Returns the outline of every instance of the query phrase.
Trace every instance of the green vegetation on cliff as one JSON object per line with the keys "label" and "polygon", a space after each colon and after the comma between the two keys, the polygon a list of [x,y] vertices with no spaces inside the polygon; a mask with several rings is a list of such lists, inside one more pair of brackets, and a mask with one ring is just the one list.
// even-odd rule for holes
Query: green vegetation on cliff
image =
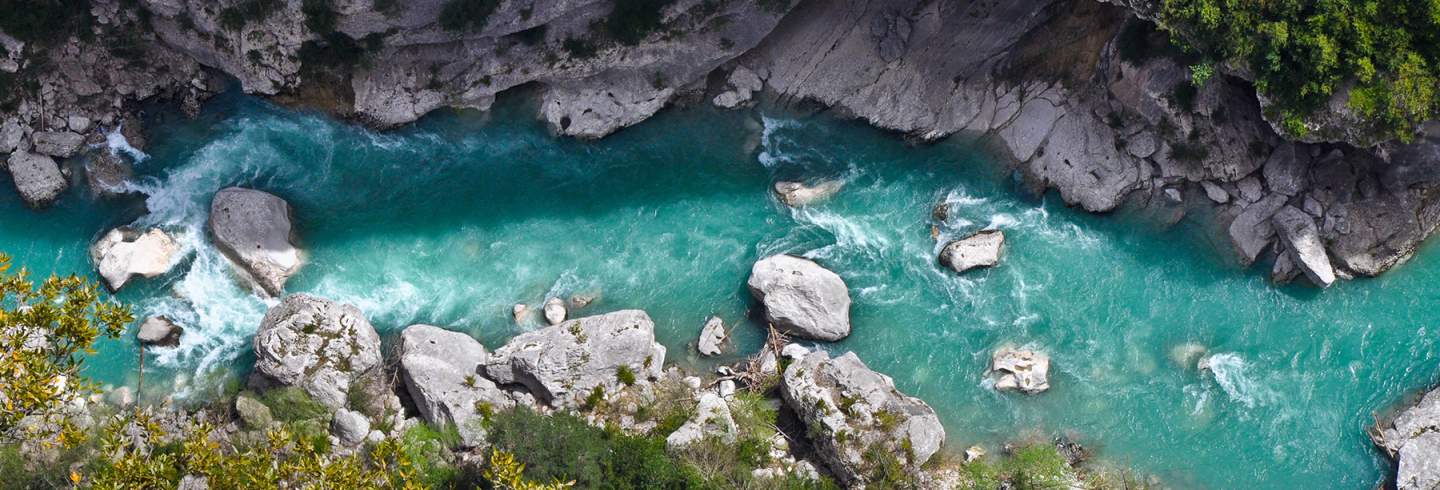
{"label": "green vegetation on cliff", "polygon": [[1176,34],[1176,41],[1191,46],[1213,62],[1235,62],[1251,71],[1258,90],[1273,100],[1276,113],[1290,133],[1302,135],[1307,131],[1302,122],[1353,81],[1348,101],[1349,109],[1373,122],[1395,137],[1409,139],[1422,122],[1440,113],[1440,100],[1435,92],[1440,81],[1440,2],[1433,0],[1283,0],[1259,2],[1236,0],[1164,0],[1160,23]]}

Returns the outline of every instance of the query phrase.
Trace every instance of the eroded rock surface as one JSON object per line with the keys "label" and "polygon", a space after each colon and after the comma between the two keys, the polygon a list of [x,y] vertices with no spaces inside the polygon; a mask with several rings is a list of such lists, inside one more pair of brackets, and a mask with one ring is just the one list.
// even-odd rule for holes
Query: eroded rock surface
{"label": "eroded rock surface", "polygon": [[68,182],[57,163],[48,156],[21,151],[17,151],[10,154],[7,161],[7,167],[17,190],[24,201],[31,208],[44,208],[53,203],[68,186]]}
{"label": "eroded rock surface", "polygon": [[132,278],[136,276],[152,278],[169,272],[177,260],[181,248],[179,243],[166,232],[157,228],[149,229],[143,232],[122,227],[110,230],[93,245],[90,250],[91,258],[105,282],[111,291],[118,291]]}
{"label": "eroded rock surface", "polygon": [[374,328],[356,307],[304,294],[295,294],[286,297],[266,313],[255,336],[254,343],[256,358],[255,371],[262,385],[294,386],[302,389],[315,400],[333,409],[345,407],[352,383],[381,363],[380,340]]}
{"label": "eroded rock surface", "polygon": [[516,404],[511,394],[483,375],[481,370],[488,358],[487,352],[479,342],[468,335],[427,325],[412,325],[402,332],[396,348],[400,363],[400,376],[421,417],[427,422],[440,427],[455,426],[465,444],[472,447],[482,444],[485,438],[484,417],[488,414],[511,408]]}
{"label": "eroded rock surface", "polygon": [[483,366],[485,375],[501,385],[518,384],[525,387],[540,400],[553,406],[578,406],[597,388],[604,393],[613,393],[628,380],[637,383],[660,376],[666,349],[655,341],[653,320],[642,310],[623,310],[606,314],[568,320],[559,324],[519,335],[491,354]]}

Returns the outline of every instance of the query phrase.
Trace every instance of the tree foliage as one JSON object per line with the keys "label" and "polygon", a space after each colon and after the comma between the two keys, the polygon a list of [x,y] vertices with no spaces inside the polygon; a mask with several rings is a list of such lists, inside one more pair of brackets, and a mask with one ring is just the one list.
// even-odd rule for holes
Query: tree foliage
{"label": "tree foliage", "polygon": [[1235,61],[1253,72],[1257,89],[1275,101],[1280,116],[1291,133],[1304,134],[1303,119],[1317,110],[1348,83],[1355,83],[1347,101],[1350,108],[1400,139],[1410,139],[1420,124],[1440,112],[1436,91],[1440,78],[1440,0],[1164,0],[1161,23],[1175,34],[1177,42],[1189,44],[1214,61]]}
{"label": "tree foliage", "polygon": [[58,435],[60,444],[77,436],[66,412],[77,401],[97,391],[95,385],[80,375],[85,355],[94,352],[94,342],[103,337],[117,337],[134,318],[129,309],[115,302],[102,300],[96,285],[76,276],[50,277],[37,286],[31,283],[25,270],[10,274],[10,258],[0,253],[0,443]]}

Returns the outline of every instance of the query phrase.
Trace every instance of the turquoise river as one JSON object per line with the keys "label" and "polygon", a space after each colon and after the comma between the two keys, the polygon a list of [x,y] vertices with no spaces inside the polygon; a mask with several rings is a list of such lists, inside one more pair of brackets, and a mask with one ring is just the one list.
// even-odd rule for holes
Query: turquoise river
{"label": "turquoise river", "polygon": [[[520,101],[509,101],[490,113],[448,112],[381,134],[315,114],[292,111],[229,93],[212,102],[192,121],[160,111],[148,120],[149,154],[135,166],[145,198],[96,202],[80,184],[50,210],[30,212],[0,176],[0,248],[39,275],[76,273],[96,278],[86,247],[108,228],[136,221],[178,232],[188,252],[168,276],[134,282],[118,295],[142,316],[166,313],[188,329],[180,347],[150,353],[145,397],[205,396],[217,380],[248,369],[250,340],[268,303],[236,285],[229,267],[204,235],[210,196],[223,186],[242,185],[274,192],[291,202],[308,264],[286,287],[356,304],[384,334],[418,322],[469,332],[493,349],[524,328],[509,320],[510,305],[593,291],[601,298],[580,315],[636,307],[650,312],[673,361],[695,369],[710,368],[690,347],[707,315],[721,315],[736,331],[731,361],[756,349],[763,338],[744,285],[752,262],[771,253],[792,253],[814,258],[846,279],[854,299],[852,336],[823,349],[856,352],[871,366],[935,407],[946,424],[950,450],[1064,433],[1094,449],[1101,458],[1155,475],[1178,488],[1372,488],[1392,470],[1364,433],[1374,414],[1437,380],[1440,327],[1440,256],[1429,246],[1408,264],[1380,278],[1345,282],[1322,292],[1305,286],[1275,287],[1258,270],[1242,270],[1230,258],[1227,242],[1197,214],[1168,229],[1134,211],[1098,216],[1067,208],[1056,196],[1027,194],[1004,166],[965,140],[918,146],[858,122],[778,110],[724,113],[708,109],[676,109],[596,143],[552,137]],[[983,380],[989,353],[1006,342],[1034,346],[1052,354],[1051,391],[1037,396],[996,393]],[[1000,267],[958,275],[938,268],[935,258],[942,241],[987,227],[1002,228],[1010,242]],[[773,181],[838,177],[846,186],[833,200],[805,209],[787,209],[768,192]],[[134,384],[138,349],[129,334],[97,352],[88,373],[110,384]],[[931,207],[944,200],[954,205],[952,219],[932,238]],[[1208,349],[1210,372],[1175,354],[1191,343]]]}

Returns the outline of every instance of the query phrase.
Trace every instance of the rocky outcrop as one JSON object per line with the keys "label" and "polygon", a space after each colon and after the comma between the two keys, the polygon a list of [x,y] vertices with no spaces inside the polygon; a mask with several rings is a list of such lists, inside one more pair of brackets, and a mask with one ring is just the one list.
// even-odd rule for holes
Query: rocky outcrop
{"label": "rocky outcrop", "polygon": [[700,396],[694,415],[680,427],[666,437],[666,445],[672,449],[681,449],[707,438],[713,438],[730,443],[734,442],[739,431],[726,400],[713,392],[706,392]]}
{"label": "rocky outcrop", "polygon": [[177,260],[181,248],[178,242],[166,232],[155,227],[142,232],[124,227],[112,229],[91,246],[90,255],[100,274],[111,291],[118,291],[134,276],[152,278],[169,272]]}
{"label": "rocky outcrop", "polygon": [[723,320],[718,317],[711,316],[706,322],[701,332],[697,345],[697,350],[701,355],[708,356],[715,356],[721,354],[721,347],[726,338],[726,334]]}
{"label": "rocky outcrop", "polygon": [[1440,390],[1435,390],[1426,394],[1414,405],[1397,414],[1392,420],[1380,423],[1372,430],[1371,436],[1375,443],[1397,461],[1395,488],[1405,490],[1433,489],[1440,485]]}
{"label": "rocky outcrop", "polygon": [[623,310],[606,314],[569,320],[557,325],[518,335],[490,355],[483,368],[485,376],[502,385],[519,384],[525,387],[540,400],[553,406],[577,406],[593,393],[615,393],[621,385],[659,377],[666,349],[655,341],[654,323],[643,310]]}
{"label": "rocky outcrop", "polygon": [[715,106],[727,109],[736,109],[748,105],[753,101],[755,94],[763,88],[763,82],[758,74],[743,66],[736,66],[727,77],[726,90],[713,98],[712,102]]}
{"label": "rocky outcrop", "polygon": [[1049,389],[1048,374],[1050,359],[1046,353],[1020,349],[1013,346],[1005,346],[996,350],[992,355],[991,365],[987,373],[994,381],[993,387],[999,391],[1018,391],[1029,394],[1041,393]]}
{"label": "rocky outcrop", "polygon": [[822,202],[840,191],[844,184],[842,180],[825,180],[812,185],[801,182],[787,181],[776,182],[773,187],[776,195],[780,201],[791,207],[803,207]]}
{"label": "rocky outcrop", "polygon": [[781,391],[784,401],[806,425],[817,454],[840,482],[848,486],[863,484],[879,461],[872,460],[876,454],[894,457],[908,469],[915,471],[940,449],[944,441],[945,431],[933,409],[922,401],[899,392],[889,377],[871,370],[852,352],[833,359],[824,351],[816,351],[793,363],[783,373]]}
{"label": "rocky outcrop", "polygon": [[7,166],[16,188],[24,202],[29,206],[37,209],[46,207],[53,203],[68,186],[68,182],[61,170],[54,160],[47,156],[23,151],[17,151],[10,154],[7,161]]}
{"label": "rocky outcrop", "polygon": [[345,407],[353,382],[381,363],[379,335],[357,308],[304,294],[295,294],[286,297],[265,314],[254,340],[256,382],[261,386],[294,386],[302,389],[318,402],[333,409]]}
{"label": "rocky outcrop", "polygon": [[139,327],[136,338],[141,344],[162,347],[172,347],[178,345],[184,329],[172,322],[169,318],[162,316],[146,318]]}
{"label": "rocky outcrop", "polygon": [[287,279],[297,272],[302,264],[299,250],[292,243],[293,232],[290,205],[281,198],[262,191],[233,187],[217,192],[212,202],[209,220],[210,231],[217,247],[255,284],[265,293],[271,296],[281,296]]}
{"label": "rocky outcrop", "polygon": [[950,242],[942,249],[939,258],[941,264],[959,273],[975,268],[990,267],[998,264],[1004,245],[1005,236],[1001,230],[983,230],[963,239]]}
{"label": "rocky outcrop", "polygon": [[486,414],[516,406],[515,398],[482,374],[482,367],[488,359],[488,354],[480,343],[468,335],[427,325],[412,325],[403,331],[398,342],[399,372],[405,388],[422,418],[428,423],[441,427],[456,427],[464,444],[471,447],[482,444],[486,434],[483,420]]}
{"label": "rocky outcrop", "polygon": [[807,259],[786,255],[775,255],[759,260],[754,264],[747,284],[752,295],[763,304],[767,320],[779,331],[806,339],[836,341],[844,338],[850,334],[850,296],[845,282],[836,274]]}
{"label": "rocky outcrop", "polygon": [[1327,287],[1335,281],[1336,277],[1312,216],[1294,207],[1286,206],[1272,216],[1273,226],[1287,248],[1287,258],[1298,267],[1313,284],[1322,287]]}

